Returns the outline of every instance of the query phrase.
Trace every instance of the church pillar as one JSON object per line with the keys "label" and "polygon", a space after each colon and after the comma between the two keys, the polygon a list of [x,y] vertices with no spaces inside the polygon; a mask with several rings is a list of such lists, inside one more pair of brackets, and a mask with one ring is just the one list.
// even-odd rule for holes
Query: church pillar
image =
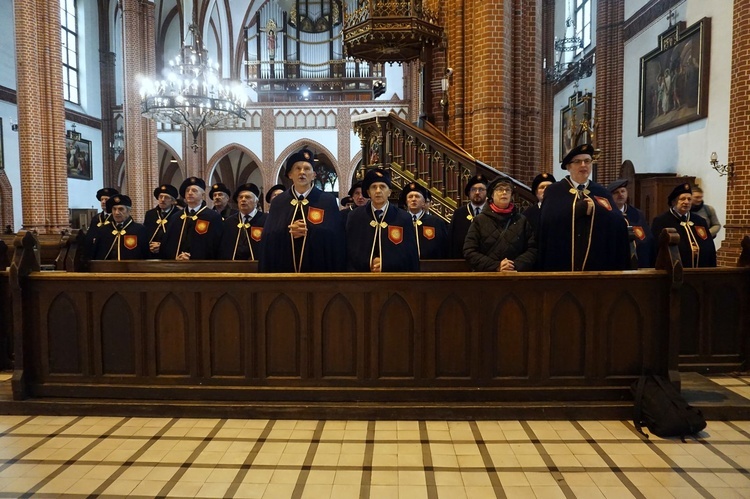
{"label": "church pillar", "polygon": [[19,137],[23,229],[34,229],[43,234],[57,233],[69,227],[65,139],[65,115],[62,88],[62,71],[59,3],[41,0],[14,1]]}
{"label": "church pillar", "polygon": [[595,145],[602,151],[597,164],[597,182],[604,185],[618,178],[622,159],[623,86],[624,42],[622,27],[624,19],[624,0],[615,0],[606,2],[597,2],[596,51],[596,87],[595,114],[599,119]]}
{"label": "church pillar", "polygon": [[154,3],[149,0],[123,0],[123,43],[124,103],[125,179],[122,190],[133,200],[132,217],[137,220],[142,220],[146,211],[153,206],[152,190],[159,184],[158,171],[158,147],[155,122],[141,116],[141,102],[138,84],[138,75],[155,75],[155,36]]}
{"label": "church pillar", "polygon": [[730,99],[728,157],[728,163],[734,163],[734,175],[728,178],[727,187],[727,207],[726,222],[724,226],[725,238],[718,252],[718,264],[724,266],[736,266],[741,250],[740,244],[743,237],[750,234],[750,205],[747,200],[750,193],[750,129],[746,126],[750,119],[750,108],[746,105],[750,97],[750,60],[746,55],[750,49],[750,3],[735,1],[734,8],[732,43],[732,61]]}

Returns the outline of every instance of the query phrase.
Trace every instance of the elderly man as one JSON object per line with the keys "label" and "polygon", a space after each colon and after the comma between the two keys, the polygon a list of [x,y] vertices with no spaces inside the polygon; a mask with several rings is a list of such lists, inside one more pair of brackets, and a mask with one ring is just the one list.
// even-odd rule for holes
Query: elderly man
{"label": "elderly man", "polygon": [[625,270],[630,268],[627,226],[621,214],[614,209],[614,200],[606,188],[589,179],[592,169],[594,149],[589,143],[574,147],[563,160],[561,168],[569,170],[568,176],[545,189],[538,230],[539,266],[544,271]]}
{"label": "elderly man", "polygon": [[359,272],[415,272],[419,270],[419,258],[417,250],[416,235],[412,225],[411,217],[388,200],[391,190],[391,180],[390,173],[384,169],[376,168],[368,171],[365,176],[362,188],[365,196],[371,200],[364,206],[352,211],[347,220],[346,230],[347,242],[347,266],[349,270]]}
{"label": "elderly man", "polygon": [[153,194],[157,201],[157,206],[147,211],[144,218],[144,225],[149,236],[149,248],[150,252],[154,257],[158,256],[161,242],[166,232],[169,223],[181,214],[182,210],[177,207],[176,199],[178,195],[177,189],[173,186],[169,184],[164,184],[154,189]]}
{"label": "elderly man", "polygon": [[616,207],[623,215],[628,226],[632,228],[634,240],[631,244],[635,244],[635,253],[637,257],[639,268],[646,268],[654,266],[655,250],[654,239],[650,228],[643,213],[639,210],[628,204],[628,179],[618,179],[608,185],[607,189],[612,194]]}
{"label": "elderly man", "polygon": [[93,260],[130,260],[145,259],[149,255],[147,234],[143,225],[134,222],[131,216],[132,201],[127,195],[115,194],[106,201],[106,209],[112,216],[111,223],[99,229],[99,234],[94,245]]}
{"label": "elderly man", "polygon": [[541,207],[546,188],[553,184],[556,180],[552,174],[544,172],[537,175],[532,182],[531,189],[538,201],[527,208],[523,213],[523,214],[535,230],[538,226],[541,212]]}
{"label": "elderly man", "polygon": [[652,224],[653,235],[658,240],[660,234],[664,228],[674,228],[680,236],[679,250],[682,263],[684,268],[707,267],[717,267],[715,244],[710,233],[709,226],[706,220],[691,211],[692,201],[692,188],[687,182],[675,187],[668,197],[669,210],[656,217]]}
{"label": "elderly man", "polygon": [[417,250],[420,260],[445,258],[448,244],[447,229],[445,222],[436,216],[426,212],[426,203],[429,196],[427,189],[413,181],[403,189],[399,197],[399,205],[405,207],[412,220],[413,229],[416,235]]}
{"label": "elderly man", "polygon": [[270,205],[274,198],[285,191],[286,187],[282,184],[277,184],[269,189],[265,196],[266,208],[267,213],[270,209]]}
{"label": "elderly man", "polygon": [[223,222],[220,214],[215,211],[208,209],[204,198],[206,185],[204,180],[196,177],[189,177],[180,186],[179,193],[186,203],[186,208],[179,218],[170,223],[160,247],[160,255],[161,259],[194,260],[216,259],[223,230]]}
{"label": "elderly man", "polygon": [[271,203],[271,209],[265,224],[261,247],[261,258],[259,268],[261,272],[326,272],[343,270],[345,250],[343,241],[344,237],[336,197],[314,186],[315,172],[312,165],[313,152],[307,149],[303,149],[289,157],[286,163],[286,175],[294,183],[290,189],[276,196]]}
{"label": "elderly man", "polygon": [[219,259],[230,260],[259,260],[260,243],[265,222],[268,215],[258,210],[258,197],[260,193],[259,189],[254,183],[246,183],[238,187],[232,198],[238,205],[239,211],[224,221],[224,228],[219,255]]}
{"label": "elderly man", "polygon": [[90,259],[94,257],[94,248],[100,230],[107,230],[110,224],[111,214],[108,210],[106,204],[109,198],[120,193],[118,190],[110,187],[105,187],[97,191],[96,196],[100,203],[101,211],[91,221],[85,237],[83,252],[85,259]]}
{"label": "elderly man", "polygon": [[225,184],[221,183],[214,183],[209,192],[209,196],[213,202],[213,210],[220,214],[223,220],[225,220],[236,212],[230,207],[229,203],[231,192]]}
{"label": "elderly man", "polygon": [[483,174],[477,174],[468,181],[465,187],[465,195],[471,199],[469,203],[455,210],[452,217],[448,230],[449,234],[449,247],[448,256],[451,258],[458,258],[463,259],[463,249],[465,240],[469,227],[473,220],[485,207],[487,200],[487,190],[488,180]]}

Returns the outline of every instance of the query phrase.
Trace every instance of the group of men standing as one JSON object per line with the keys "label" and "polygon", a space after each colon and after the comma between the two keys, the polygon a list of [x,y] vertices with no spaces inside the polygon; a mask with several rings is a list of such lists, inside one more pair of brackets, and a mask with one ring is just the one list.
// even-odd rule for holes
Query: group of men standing
{"label": "group of men standing", "polygon": [[[378,168],[367,170],[363,180],[354,184],[349,192],[353,206],[340,211],[336,198],[316,187],[311,151],[303,149],[286,160],[286,175],[293,184],[289,189],[280,184],[267,192],[268,214],[258,209],[260,190],[255,184],[245,183],[232,193],[222,183],[212,185],[209,193],[215,204],[211,210],[205,202],[206,183],[200,178],[190,177],[178,188],[163,184],[153,191],[158,205],[147,212],[142,226],[130,217],[131,199],[108,187],[96,193],[103,210],[92,223],[87,238],[87,253],[91,259],[258,260],[260,272],[419,271],[419,259],[463,258],[466,235],[474,219],[486,208],[488,179],[480,174],[470,179],[464,190],[470,202],[456,210],[449,225],[428,211],[430,192],[417,181],[403,187],[398,205],[390,201],[392,185],[390,171]],[[705,220],[690,211],[690,185],[679,185],[669,198],[670,210],[655,220],[653,234],[640,211],[627,204],[627,182],[618,181],[605,188],[590,179],[594,150],[590,144],[574,148],[565,158],[562,165],[570,174],[558,182],[548,172],[536,176],[531,186],[540,201],[522,213],[533,230],[534,246],[538,248],[534,269],[546,271],[617,270],[633,269],[632,254],[637,254],[639,267],[653,266],[654,240],[663,227],[673,226],[680,232],[684,266],[715,266],[715,248]],[[236,212],[229,207],[230,198],[239,206]],[[178,194],[184,201],[184,210],[177,206]]]}

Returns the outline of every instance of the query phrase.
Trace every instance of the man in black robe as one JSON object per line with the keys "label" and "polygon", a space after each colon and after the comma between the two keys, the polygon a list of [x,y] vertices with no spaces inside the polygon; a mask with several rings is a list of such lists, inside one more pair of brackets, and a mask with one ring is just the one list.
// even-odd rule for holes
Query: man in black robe
{"label": "man in black robe", "polygon": [[177,188],[169,184],[164,184],[154,189],[153,195],[157,200],[157,206],[147,211],[144,217],[144,225],[149,236],[149,249],[152,257],[158,257],[160,244],[167,230],[168,224],[181,214],[182,210],[177,207],[176,199],[178,195]]}
{"label": "man in black robe", "polygon": [[426,203],[429,195],[427,189],[415,182],[410,182],[402,191],[399,197],[399,206],[405,208],[412,220],[413,229],[416,235],[416,241],[419,258],[423,260],[445,258],[448,247],[447,227],[444,221],[438,217],[426,211]]}
{"label": "man in black robe", "polygon": [[460,207],[454,211],[448,230],[449,236],[449,247],[448,254],[449,258],[454,258],[463,259],[463,248],[467,232],[472,221],[485,207],[487,200],[487,186],[489,181],[483,174],[477,174],[468,181],[465,187],[465,195],[471,200],[468,204]]}
{"label": "man in black robe", "polygon": [[225,184],[221,183],[216,183],[211,186],[209,193],[209,197],[213,202],[213,207],[212,209],[221,215],[223,220],[225,220],[230,216],[236,213],[236,211],[232,209],[229,203],[231,194],[231,192]]}
{"label": "man in black robe", "polygon": [[309,149],[304,149],[290,156],[286,164],[286,175],[294,182],[290,189],[278,195],[272,200],[268,217],[264,226],[261,248],[260,271],[269,273],[286,272],[328,272],[343,271],[345,263],[344,237],[336,198],[315,186],[315,173],[312,166],[313,154]]}
{"label": "man in black robe", "polygon": [[359,272],[419,272],[419,257],[417,251],[416,235],[409,215],[388,200],[391,190],[391,182],[390,173],[384,169],[376,168],[368,171],[365,176],[362,188],[364,195],[371,200],[367,204],[352,211],[348,217],[346,226],[347,246],[347,266],[349,270]]}
{"label": "man in black robe", "polygon": [[614,202],[616,207],[623,215],[629,228],[632,228],[633,238],[630,246],[635,245],[635,253],[637,257],[638,268],[648,268],[654,266],[655,252],[655,248],[653,235],[643,213],[639,210],[628,204],[628,192],[627,187],[628,183],[628,179],[618,179],[608,185],[607,188],[613,196]]}
{"label": "man in black robe", "polygon": [[580,271],[625,270],[630,268],[627,225],[621,214],[614,207],[613,198],[606,188],[589,179],[592,169],[594,149],[590,144],[583,144],[572,149],[562,162],[562,168],[569,170],[569,175],[548,187],[544,193],[538,230],[539,242],[539,259],[540,269],[546,271]]}
{"label": "man in black robe", "polygon": [[674,228],[680,236],[679,250],[683,268],[708,267],[717,267],[715,244],[709,230],[708,221],[691,211],[692,201],[692,189],[688,183],[683,183],[674,188],[668,197],[669,210],[656,217],[652,224],[653,234],[657,241],[662,230],[666,228]]}
{"label": "man in black robe", "polygon": [[556,180],[552,174],[544,172],[537,175],[532,182],[531,189],[537,198],[537,202],[528,207],[522,214],[525,216],[536,232],[539,223],[539,219],[541,212],[541,206],[546,188],[553,184]]}
{"label": "man in black robe", "polygon": [[94,257],[94,248],[99,230],[108,230],[110,226],[111,214],[107,209],[106,204],[109,198],[120,193],[118,190],[110,187],[105,187],[97,191],[96,198],[100,202],[101,210],[90,222],[84,241],[84,259],[90,259]]}
{"label": "man in black robe", "polygon": [[282,184],[277,184],[270,188],[265,195],[265,210],[267,214],[270,210],[271,203],[275,197],[282,193],[286,191],[286,187]]}
{"label": "man in black robe", "polygon": [[219,254],[219,259],[228,260],[259,260],[260,244],[264,225],[268,215],[258,210],[258,197],[260,193],[259,189],[254,183],[248,183],[239,186],[233,195],[233,199],[237,204],[239,209],[238,213],[232,215],[224,221],[224,229]]}
{"label": "man in black robe", "polygon": [[107,212],[111,213],[111,223],[101,227],[94,246],[93,259],[98,260],[137,260],[147,258],[149,253],[147,233],[143,225],[134,222],[131,216],[132,201],[127,195],[116,194],[107,200],[106,205]]}
{"label": "man in black robe", "polygon": [[208,208],[204,200],[205,192],[205,180],[195,177],[189,177],[181,185],[179,190],[180,196],[186,201],[186,207],[182,214],[177,219],[170,223],[160,246],[160,258],[165,259],[188,260],[209,260],[217,258],[223,230],[223,222],[220,214]]}

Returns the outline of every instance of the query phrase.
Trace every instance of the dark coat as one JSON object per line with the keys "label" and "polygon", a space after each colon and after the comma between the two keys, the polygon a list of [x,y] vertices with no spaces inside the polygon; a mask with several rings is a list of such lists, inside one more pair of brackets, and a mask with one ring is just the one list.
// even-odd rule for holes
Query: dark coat
{"label": "dark coat", "polygon": [[513,212],[509,214],[495,213],[488,205],[474,220],[469,228],[464,245],[464,255],[471,268],[475,271],[497,271],[502,260],[506,258],[513,261],[516,271],[529,271],[534,269],[537,253],[536,242],[534,236],[534,231],[529,221],[514,208]]}
{"label": "dark coat", "polygon": [[653,234],[645,218],[645,215],[639,210],[627,204],[623,213],[629,226],[633,228],[634,235],[639,268],[648,268],[654,266],[655,256],[655,247]]}
{"label": "dark coat", "polygon": [[263,228],[268,215],[258,210],[248,224],[244,224],[243,219],[243,215],[239,212],[224,221],[224,228],[218,258],[224,260],[259,260]]}
{"label": "dark coat", "polygon": [[448,235],[449,241],[448,258],[463,258],[463,248],[466,235],[474,217],[470,209],[471,205],[470,203],[455,210],[448,228]]}
{"label": "dark coat", "polygon": [[220,212],[214,209],[214,211],[215,211],[221,215],[223,221],[224,220],[225,220],[233,215],[234,215],[239,212],[238,211],[233,209],[228,205],[223,209],[225,210],[220,211]]}
{"label": "dark coat", "polygon": [[540,215],[541,217],[541,208],[538,202],[535,202],[526,209],[522,214],[528,221],[531,225],[534,230],[538,230]]}
{"label": "dark coat", "polygon": [[[539,269],[546,271],[562,271],[583,270],[592,271],[615,270],[626,270],[630,268],[629,242],[626,223],[620,212],[616,208],[610,192],[601,185],[591,181],[582,195],[593,199],[594,209],[592,215],[585,215],[585,200],[580,200],[569,178],[566,177],[546,188],[543,200],[538,231]],[[577,210],[574,218],[574,206]]]}
{"label": "dark coat", "polygon": [[160,247],[160,259],[176,259],[177,255],[183,251],[191,254],[190,260],[212,260],[217,258],[223,230],[223,221],[218,213],[206,207],[206,203],[202,202],[195,219],[187,214],[187,209],[176,219],[170,222]]}
{"label": "dark coat", "polygon": [[371,257],[381,257],[381,272],[414,272],[419,271],[419,257],[417,251],[415,231],[410,217],[407,212],[397,207],[394,203],[390,203],[382,221],[385,226],[381,225],[379,231],[373,212],[372,205],[369,201],[366,205],[355,209],[348,216],[346,229],[347,243],[347,270],[361,272],[370,272]]}
{"label": "dark coat", "polygon": [[[657,241],[662,230],[666,228],[674,228],[680,236],[679,250],[683,268],[704,267],[716,267],[717,263],[715,245],[706,220],[693,213],[688,213],[687,222],[683,222],[674,210],[670,209],[655,218],[652,224],[652,229],[654,237]],[[697,243],[699,250],[696,266],[693,262],[691,244],[691,239]]]}
{"label": "dark coat", "polygon": [[99,227],[93,250],[93,259],[98,260],[135,260],[146,259],[150,254],[148,247],[148,240],[147,233],[143,225],[134,222],[132,218],[128,218],[123,224],[122,229],[117,230],[113,219],[110,224]]}
{"label": "dark coat", "polygon": [[182,214],[182,210],[176,206],[172,206],[167,212],[165,216],[162,216],[161,211],[158,206],[149,210],[145,213],[143,225],[149,238],[147,242],[161,242],[165,234],[170,223],[175,220],[179,220],[179,216]]}
{"label": "dark coat", "polygon": [[413,216],[407,210],[406,214],[412,218],[412,227],[415,232],[419,258],[424,260],[431,259],[439,259],[446,258],[448,247],[448,234],[447,227],[444,221],[438,217],[432,214],[423,212],[421,217],[417,219],[416,226],[413,221]]}
{"label": "dark coat", "polygon": [[96,251],[95,247],[97,238],[100,230],[107,231],[112,230],[112,226],[110,225],[111,213],[99,212],[91,221],[90,223],[84,239],[83,256],[84,259],[93,259]]}
{"label": "dark coat", "polygon": [[[300,272],[330,272],[343,271],[345,267],[345,240],[340,219],[339,207],[334,196],[315,187],[311,191],[302,207],[308,230],[306,237],[295,240],[295,244],[304,245],[304,250],[301,254],[301,263],[297,262]],[[293,245],[288,226],[292,223],[295,211],[294,197],[291,188],[273,198],[265,224],[261,245],[261,259],[259,263],[259,271],[268,273],[295,272],[295,249]]]}

